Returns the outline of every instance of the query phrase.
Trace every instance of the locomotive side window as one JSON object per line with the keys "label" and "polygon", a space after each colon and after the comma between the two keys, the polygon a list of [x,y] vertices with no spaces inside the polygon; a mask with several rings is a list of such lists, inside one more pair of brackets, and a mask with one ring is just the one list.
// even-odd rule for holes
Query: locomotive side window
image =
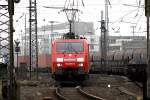
{"label": "locomotive side window", "polygon": [[56,43],[56,51],[59,52],[83,52],[83,43],[81,42],[61,42],[59,43],[60,42]]}

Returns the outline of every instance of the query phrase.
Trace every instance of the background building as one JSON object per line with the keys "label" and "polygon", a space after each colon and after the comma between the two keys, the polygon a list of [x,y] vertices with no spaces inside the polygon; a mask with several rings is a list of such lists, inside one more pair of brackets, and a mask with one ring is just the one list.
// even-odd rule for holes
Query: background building
{"label": "background building", "polygon": [[100,47],[99,43],[100,45],[99,40],[100,36],[94,35],[85,35],[85,36],[87,39],[89,43],[89,51],[91,52],[95,52],[99,51],[99,45]]}
{"label": "background building", "polygon": [[[60,23],[62,24],[51,25],[47,25],[40,27],[37,29],[38,39],[38,53],[41,54],[50,54],[51,52],[51,41],[57,38],[61,38],[65,33],[69,32],[69,23]],[[72,26],[72,30],[75,34],[79,34],[78,35],[87,37],[91,47],[90,48],[91,50],[89,51],[93,51],[98,50],[97,47],[99,43],[98,42],[98,37],[94,35],[94,27],[93,23],[89,22],[74,22]],[[29,55],[29,29],[27,29],[26,37],[25,35],[22,35],[20,43],[21,49],[21,54],[19,55]],[[97,39],[95,42],[95,38]],[[94,39],[89,39],[92,38]]]}
{"label": "background building", "polygon": [[133,36],[135,37],[131,36],[110,36],[109,39],[109,51],[121,51],[125,50],[138,49],[146,49],[146,37],[144,36]]}
{"label": "background building", "polygon": [[[46,25],[38,28],[38,53],[41,54],[50,54],[51,52],[51,41],[57,38],[61,38],[65,33],[69,32],[69,24],[67,23],[60,23],[62,24],[50,25]],[[109,41],[108,39],[109,47],[109,51],[119,51],[131,49],[136,48],[146,48],[146,37],[144,36],[109,36]],[[73,23],[72,31],[81,36],[82,36],[86,37],[89,43],[90,47],[90,52],[97,52],[101,50],[100,47],[100,36],[95,35],[94,32],[94,28],[93,23],[89,22],[77,22]],[[29,55],[29,32],[27,28],[27,32],[26,39],[24,34],[21,38],[20,44],[21,48],[21,54],[19,55]]]}

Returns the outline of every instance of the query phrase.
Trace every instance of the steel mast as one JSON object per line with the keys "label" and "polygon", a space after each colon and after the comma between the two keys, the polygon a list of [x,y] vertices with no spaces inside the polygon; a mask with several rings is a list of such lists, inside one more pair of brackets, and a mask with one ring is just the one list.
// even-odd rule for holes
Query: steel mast
{"label": "steel mast", "polygon": [[14,74],[14,55],[13,40],[14,30],[13,23],[14,7],[14,3],[18,3],[21,1],[19,0],[1,0],[0,3],[0,49],[1,53],[0,54],[0,58],[4,58],[5,60],[6,65],[7,63],[8,74],[7,85],[8,89],[7,93],[8,91],[8,98],[6,99],[10,100],[14,100],[18,99],[16,97],[16,82]]}
{"label": "steel mast", "polygon": [[30,80],[32,76],[31,73],[33,70],[34,69],[36,69],[36,79],[38,79],[38,46],[37,31],[37,11],[36,0],[29,0],[29,41],[30,39],[29,44],[30,54],[29,52],[30,56],[30,67],[29,65],[30,73]]}

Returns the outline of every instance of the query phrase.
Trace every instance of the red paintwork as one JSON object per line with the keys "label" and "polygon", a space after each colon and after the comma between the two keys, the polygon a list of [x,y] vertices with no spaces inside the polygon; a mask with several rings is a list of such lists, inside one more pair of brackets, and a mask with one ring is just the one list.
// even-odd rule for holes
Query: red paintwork
{"label": "red paintwork", "polygon": [[[57,40],[54,40],[52,43],[52,54],[51,52],[52,56],[52,66],[51,64],[52,68],[51,66],[53,75],[58,67],[57,66],[58,63],[63,65],[62,67],[63,69],[68,68],[74,68],[74,69],[78,68],[78,65],[82,62],[77,62],[77,58],[84,58],[83,66],[85,74],[86,72],[86,75],[89,71],[89,60],[88,62],[89,58],[89,45],[86,39],[71,39],[67,40],[63,39],[62,40],[61,39]],[[79,53],[73,52],[68,52],[60,53],[56,52],[56,42],[83,42],[83,47],[84,45],[83,49],[84,48],[83,52],[77,52]],[[65,60],[62,62],[56,62],[56,58],[62,58]],[[71,56],[68,55],[71,54]]]}

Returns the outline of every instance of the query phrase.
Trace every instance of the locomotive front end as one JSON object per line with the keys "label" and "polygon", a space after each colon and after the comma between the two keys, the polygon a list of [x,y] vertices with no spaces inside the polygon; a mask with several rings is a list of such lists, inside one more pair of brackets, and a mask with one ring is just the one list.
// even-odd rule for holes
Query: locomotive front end
{"label": "locomotive front end", "polygon": [[89,71],[88,56],[88,45],[82,40],[62,40],[64,41],[59,41],[55,42],[53,46],[55,46],[52,51],[53,55],[52,60],[53,64],[52,65],[52,72],[55,79],[58,80],[63,79],[61,80],[70,79],[78,79],[82,80],[87,76]]}

